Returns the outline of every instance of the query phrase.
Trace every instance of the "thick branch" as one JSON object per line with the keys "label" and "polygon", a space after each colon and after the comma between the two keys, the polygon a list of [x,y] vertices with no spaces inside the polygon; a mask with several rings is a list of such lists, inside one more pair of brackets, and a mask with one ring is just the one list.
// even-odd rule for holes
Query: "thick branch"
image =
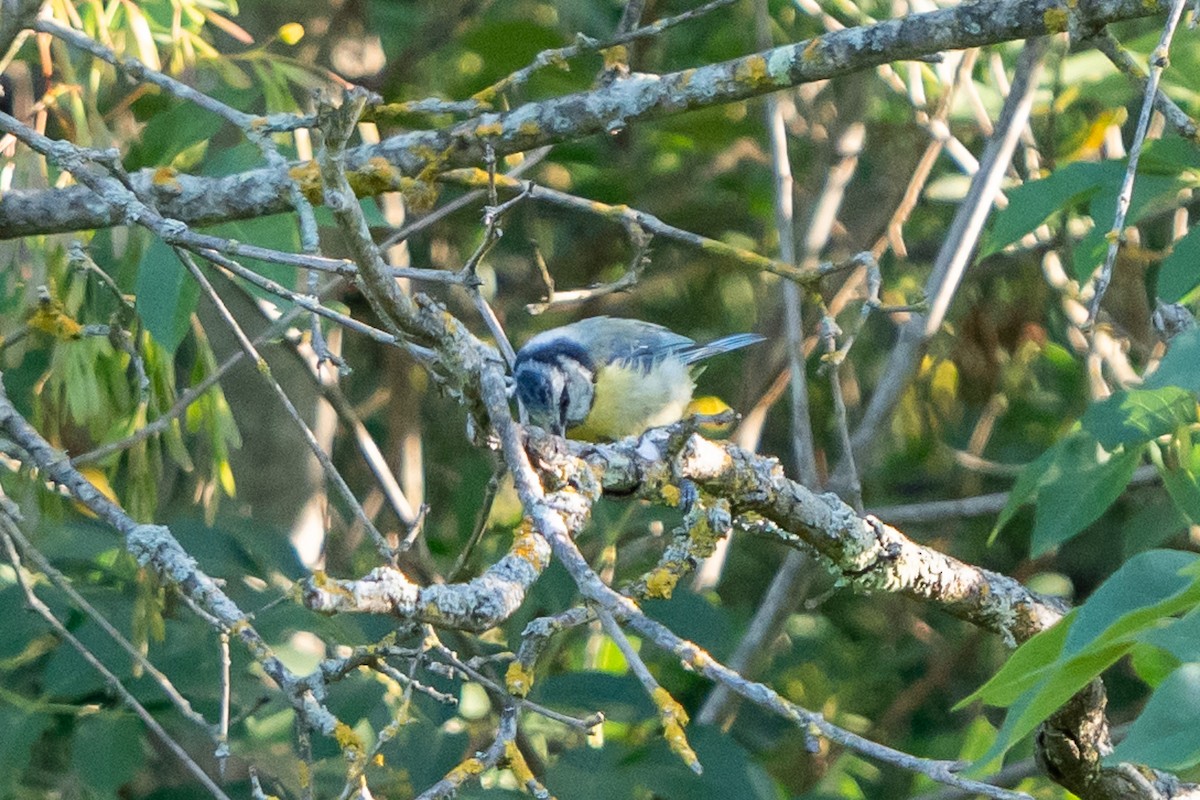
{"label": "thick branch", "polygon": [[302,601],[307,607],[323,613],[358,612],[389,614],[408,621],[418,621],[461,630],[481,632],[501,624],[521,606],[529,588],[549,563],[549,545],[525,525],[518,531],[510,551],[478,577],[465,583],[437,584],[422,587],[408,579],[400,570],[390,566],[380,566],[358,580],[336,580],[319,573],[303,582]]}
{"label": "thick branch", "polygon": [[[1111,22],[1159,14],[1167,8],[1164,0],[1086,0],[1073,7],[1054,0],[987,0],[839,31],[724,62],[664,75],[638,74],[595,90],[528,104],[502,114],[486,113],[445,130],[408,132],[347,152],[346,167],[361,178],[354,188],[363,195],[414,187],[414,181],[445,169],[482,164],[488,144],[500,156],[623,127],[632,121],[662,117],[739,100],[900,60],[1066,31],[1069,23],[1079,30],[1093,30]],[[289,178],[276,169],[265,168],[214,179],[145,170],[132,177],[135,189],[154,199],[164,215],[197,226],[290,211]],[[10,192],[0,198],[0,239],[112,226],[122,222],[118,213],[87,188],[76,186],[60,189]],[[297,168],[292,174],[317,198],[317,182]]]}
{"label": "thick branch", "polygon": [[[678,492],[673,488],[683,481],[692,481],[700,488],[729,501],[732,513],[758,533],[816,553],[839,579],[859,591],[896,593],[926,602],[1014,642],[1021,642],[1059,620],[1065,608],[1032,592],[1012,578],[965,563],[908,539],[898,530],[870,516],[862,517],[833,493],[817,494],[786,477],[776,459],[753,454],[733,445],[710,442],[694,434],[683,440],[665,431],[610,445],[578,446],[578,455],[592,468],[607,490],[665,502]],[[542,440],[531,440],[544,470],[563,480],[579,480],[570,473],[570,464],[542,445]]]}

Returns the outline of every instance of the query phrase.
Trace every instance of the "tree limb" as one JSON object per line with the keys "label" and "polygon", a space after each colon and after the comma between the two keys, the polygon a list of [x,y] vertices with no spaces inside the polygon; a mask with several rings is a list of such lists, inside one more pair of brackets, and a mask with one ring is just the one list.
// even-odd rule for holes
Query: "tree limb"
{"label": "tree limb", "polygon": [[[429,192],[427,178],[445,169],[482,164],[489,144],[498,157],[620,128],[636,120],[658,118],[766,94],[776,90],[859,71],[892,61],[923,57],[945,50],[962,49],[1074,30],[1092,31],[1108,23],[1160,14],[1167,8],[1166,0],[1089,0],[1072,7],[1056,0],[985,0],[842,30],[723,62],[663,75],[637,74],[594,90],[522,105],[507,113],[486,113],[445,129],[402,133],[377,144],[346,151],[346,166],[357,194],[375,194],[387,191]],[[290,180],[297,179],[312,199],[320,196],[317,172],[297,165],[289,176],[270,166],[214,179],[145,169],[131,177],[135,192],[154,199],[163,215],[197,226],[290,211]],[[121,215],[87,187],[74,186],[61,189],[14,191],[0,197],[0,239],[121,225]]]}

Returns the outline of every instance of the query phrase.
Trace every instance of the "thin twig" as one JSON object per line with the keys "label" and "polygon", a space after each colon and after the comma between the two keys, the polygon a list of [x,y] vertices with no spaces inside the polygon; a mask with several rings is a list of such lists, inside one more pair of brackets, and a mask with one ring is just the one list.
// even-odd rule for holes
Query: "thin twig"
{"label": "thin twig", "polygon": [[[496,176],[495,182],[498,189],[510,192],[528,192],[530,199],[597,216],[624,225],[634,224],[652,235],[679,242],[715,256],[728,259],[747,268],[779,275],[807,286],[813,286],[829,272],[824,267],[805,271],[790,263],[766,257],[752,251],[671,226],[651,214],[621,205],[612,205],[586,199],[537,184]],[[439,175],[439,180],[471,187],[488,186],[488,176],[484,170],[468,169],[455,169]]]}
{"label": "thin twig", "polygon": [[[180,395],[170,409],[123,439],[108,443],[73,457],[71,462],[77,466],[101,461],[116,453],[134,446],[148,438],[164,431],[194,403],[216,384],[245,357],[245,351],[239,350],[232,354],[212,373]],[[255,346],[261,346],[282,333],[304,310],[297,306],[284,313],[252,341]],[[332,279],[318,294],[323,294],[341,283],[340,279]]]}
{"label": "thin twig", "polygon": [[479,101],[489,102],[499,94],[520,87],[537,71],[549,65],[562,65],[568,60],[582,54],[596,52],[640,39],[654,37],[671,27],[696,18],[727,5],[731,5],[736,0],[715,0],[676,16],[663,19],[643,27],[637,27],[637,18],[627,24],[625,15],[641,17],[640,9],[645,0],[638,0],[628,6],[622,18],[617,34],[608,40],[602,42],[578,33],[575,43],[569,46],[542,51],[535,56],[531,63],[475,94],[472,99]]}
{"label": "thin twig", "polygon": [[3,541],[8,558],[13,567],[16,579],[24,594],[28,605],[47,622],[59,637],[68,642],[91,667],[104,678],[106,683],[128,708],[134,712],[167,749],[175,755],[186,770],[217,800],[231,800],[223,791],[160,724],[91,650],[70,632],[46,605],[35,594],[23,568],[12,537],[12,531],[18,528],[16,523],[8,513],[7,506],[0,506],[0,537]]}
{"label": "thin twig", "polygon": [[995,132],[986,145],[979,170],[973,178],[967,194],[957,211],[926,285],[925,296],[931,298],[930,312],[925,316],[916,315],[902,327],[883,374],[852,438],[853,450],[861,460],[877,438],[877,432],[891,414],[910,380],[930,338],[938,331],[968,264],[1030,113],[1048,41],[1044,36],[1027,40],[1016,67],[1013,85],[998,118]]}
{"label": "thin twig", "polygon": [[270,367],[225,304],[211,283],[198,266],[190,253],[177,248],[176,253],[205,295],[213,305],[224,323],[234,335],[235,339],[280,402],[289,418],[300,432],[310,450],[316,458],[326,477],[349,507],[373,540],[380,555],[389,563],[394,563],[396,555],[384,536],[378,530],[336,468],[327,452],[322,448],[315,435],[287,393],[273,376]]}
{"label": "thin twig", "polygon": [[[75,590],[69,579],[53,566],[47,558],[29,542],[18,526],[14,525],[7,528],[7,535],[12,538],[22,556],[30,561],[90,619],[109,635],[159,686],[178,711],[187,719],[209,734],[213,733],[213,726],[191,707],[190,703],[174,686],[170,679],[163,673],[89,602]],[[0,495],[0,503],[3,513],[16,522],[20,521],[19,512],[7,497]]]}
{"label": "thin twig", "polygon": [[552,308],[578,305],[603,296],[628,290],[636,285],[650,262],[648,252],[652,237],[648,235],[637,225],[629,225],[625,227],[636,250],[624,274],[617,280],[583,289],[560,291],[554,289],[555,284],[540,253],[537,254],[539,268],[547,289],[547,296],[544,301],[527,304],[525,309],[532,315],[539,315]]}
{"label": "thin twig", "polygon": [[460,659],[454,652],[434,637],[430,648],[456,670],[469,680],[478,683],[490,692],[501,697],[506,701],[572,728],[584,732],[589,731],[604,720],[603,714],[596,713],[584,718],[578,718],[567,715],[523,698],[514,697],[502,686]]}
{"label": "thin twig", "polygon": [[1171,7],[1158,44],[1151,54],[1149,74],[1145,84],[1143,103],[1137,127],[1130,147],[1127,166],[1117,201],[1113,223],[1107,236],[1109,245],[1105,260],[1094,280],[1094,294],[1090,304],[1087,325],[1094,325],[1104,296],[1111,282],[1119,249],[1124,240],[1125,219],[1131,204],[1138,163],[1158,93],[1158,86],[1163,72],[1168,64],[1168,51],[1173,37],[1187,0],[1175,0]]}
{"label": "thin twig", "polygon": [[487,524],[493,504],[507,471],[502,464],[497,464],[494,469],[485,488],[484,495],[480,502],[472,532],[447,576],[447,581],[451,583],[456,582],[461,578],[472,553],[478,544],[487,528]]}

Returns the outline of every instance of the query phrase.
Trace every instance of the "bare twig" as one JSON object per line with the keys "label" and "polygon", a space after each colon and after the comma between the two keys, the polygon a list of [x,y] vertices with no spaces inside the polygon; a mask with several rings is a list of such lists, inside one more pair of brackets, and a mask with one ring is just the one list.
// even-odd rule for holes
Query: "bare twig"
{"label": "bare twig", "polygon": [[67,577],[54,567],[45,556],[32,545],[19,528],[20,516],[16,508],[7,497],[0,495],[0,511],[14,524],[5,526],[5,533],[13,542],[23,557],[31,562],[90,619],[109,635],[146,673],[151,676],[179,712],[187,719],[209,734],[213,734],[213,728],[204,717],[194,710],[188,700],[175,688],[173,683],[98,610],[74,589]]}
{"label": "bare twig", "polygon": [[[531,199],[590,214],[624,225],[635,225],[649,234],[685,244],[752,269],[778,275],[805,285],[814,285],[833,268],[827,267],[803,270],[781,260],[771,259],[753,252],[668,225],[653,215],[623,206],[616,206],[589,200],[539,185],[510,179],[505,176],[495,176],[495,183],[498,189],[511,192],[526,192]],[[467,186],[487,186],[489,177],[484,170],[463,169],[450,171],[440,176],[441,180]]]}
{"label": "bare twig", "polygon": [[1125,219],[1131,203],[1138,163],[1158,93],[1158,86],[1163,72],[1168,64],[1168,54],[1171,42],[1187,0],[1175,0],[1172,4],[1158,44],[1150,57],[1150,70],[1144,89],[1144,97],[1137,127],[1130,147],[1127,167],[1118,196],[1113,223],[1107,236],[1109,244],[1105,260],[1094,280],[1094,294],[1089,306],[1088,325],[1094,325],[1103,298],[1111,282],[1118,252],[1124,240]]}
{"label": "bare twig", "polygon": [[538,70],[551,65],[563,65],[570,59],[586,53],[595,52],[642,39],[655,37],[669,28],[702,16],[722,7],[733,4],[734,0],[714,0],[673,17],[665,18],[644,27],[638,27],[645,0],[631,0],[627,4],[618,27],[617,35],[604,42],[579,34],[575,43],[565,47],[542,51],[535,56],[531,63],[475,94],[472,99],[477,101],[488,102],[503,92],[519,88]]}
{"label": "bare twig", "polygon": [[[1147,92],[1150,77],[1106,27],[1097,32],[1089,41],[1108,57],[1117,69],[1141,86],[1143,93]],[[1159,88],[1153,94],[1155,109],[1162,114],[1170,126],[1185,138],[1196,140],[1200,132],[1196,122]]]}
{"label": "bare twig", "polygon": [[929,340],[941,327],[942,321],[971,257],[1031,110],[1042,62],[1048,46],[1048,39],[1036,38],[1027,41],[1017,65],[1012,88],[1001,111],[994,135],[989,139],[977,172],[946,236],[926,286],[926,296],[932,299],[930,310],[926,316],[916,315],[902,327],[897,344],[891,352],[888,363],[852,440],[853,450],[861,460],[877,437],[876,432],[892,412],[911,376]]}
{"label": "bare twig", "polygon": [[217,800],[231,800],[223,791],[160,724],[93,652],[69,631],[47,606],[36,595],[23,568],[13,540],[12,532],[17,529],[16,521],[9,515],[8,503],[0,504],[0,537],[3,541],[8,558],[13,567],[16,579],[26,597],[27,604],[50,625],[57,635],[70,644],[90,667],[102,676],[109,687],[121,700],[180,762],[187,771]]}
{"label": "bare twig", "polygon": [[268,364],[227,307],[215,289],[188,252],[178,249],[176,253],[205,295],[213,305],[224,323],[279,401],[287,415],[300,432],[306,443],[322,468],[325,476],[370,535],[381,557],[390,564],[395,562],[396,554],[359,503],[352,490],[341,475],[290,397],[274,377]]}

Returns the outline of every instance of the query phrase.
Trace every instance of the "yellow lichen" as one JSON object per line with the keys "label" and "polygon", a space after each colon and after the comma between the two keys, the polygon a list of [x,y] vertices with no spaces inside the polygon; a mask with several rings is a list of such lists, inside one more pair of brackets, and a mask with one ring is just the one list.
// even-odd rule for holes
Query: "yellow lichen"
{"label": "yellow lichen", "polygon": [[363,752],[363,744],[360,738],[349,725],[339,721],[335,726],[334,733],[334,738],[343,752],[348,757],[352,757]]}
{"label": "yellow lichen", "polygon": [[759,86],[769,81],[769,73],[766,59],[759,55],[754,55],[745,59],[736,67],[734,76],[737,81],[754,86]]}
{"label": "yellow lichen", "polygon": [[629,59],[628,49],[623,45],[618,45],[601,50],[605,70],[611,70],[627,64]]}
{"label": "yellow lichen", "polygon": [[498,122],[493,123],[488,123],[477,125],[473,133],[478,137],[498,136],[503,133],[503,125]]}
{"label": "yellow lichen", "polygon": [[181,190],[181,186],[178,180],[178,174],[176,170],[170,167],[163,166],[155,170],[152,176],[152,184],[156,187],[166,189],[176,193]]}
{"label": "yellow lichen", "polygon": [[505,761],[519,784],[524,787],[536,782],[536,778],[520,751],[515,741],[510,740],[505,743]]}
{"label": "yellow lichen", "polygon": [[288,172],[290,178],[295,182],[307,199],[313,202],[320,202],[322,190],[319,168],[315,161],[309,160],[291,167]]}
{"label": "yellow lichen", "polygon": [[698,650],[688,664],[697,672],[701,672],[713,663],[712,657],[705,650]]}
{"label": "yellow lichen", "polygon": [[61,304],[54,300],[46,299],[39,303],[38,307],[31,316],[28,323],[31,328],[48,334],[60,340],[73,340],[82,337],[82,326],[66,314]]}
{"label": "yellow lichen", "polygon": [[680,577],[665,566],[653,570],[646,578],[646,591],[647,597],[655,599],[669,599],[672,595],[673,591]]}
{"label": "yellow lichen", "polygon": [[534,535],[530,522],[525,522],[517,530],[511,551],[512,555],[521,558],[530,564],[539,572],[545,569],[548,564],[548,554],[545,548],[540,546],[540,539]]}
{"label": "yellow lichen", "polygon": [[670,506],[677,507],[681,498],[681,493],[678,487],[671,484],[667,484],[662,487],[660,493],[665,503]]}
{"label": "yellow lichen", "polygon": [[461,762],[448,772],[445,779],[456,785],[460,785],[473,776],[481,774],[484,770],[485,766],[481,760],[475,757],[471,757]]}
{"label": "yellow lichen", "polygon": [[715,550],[718,541],[723,538],[723,534],[713,530],[706,517],[701,517],[697,522],[688,532],[690,545],[689,549],[692,554],[699,558],[706,558],[712,555]]}
{"label": "yellow lichen", "polygon": [[505,685],[508,692],[515,697],[526,697],[531,689],[534,682],[533,672],[519,661],[515,660],[509,664],[505,674]]}
{"label": "yellow lichen", "polygon": [[1069,26],[1069,13],[1066,9],[1059,7],[1047,8],[1043,15],[1043,20],[1047,33],[1053,34],[1067,31]]}
{"label": "yellow lichen", "polygon": [[689,767],[699,772],[699,760],[688,742],[683,729],[689,722],[689,717],[681,705],[662,687],[656,687],[652,693],[652,700],[659,709],[663,730],[663,735],[669,746]]}
{"label": "yellow lichen", "polygon": [[540,125],[533,121],[524,121],[518,127],[518,133],[523,136],[537,136],[541,131]]}

